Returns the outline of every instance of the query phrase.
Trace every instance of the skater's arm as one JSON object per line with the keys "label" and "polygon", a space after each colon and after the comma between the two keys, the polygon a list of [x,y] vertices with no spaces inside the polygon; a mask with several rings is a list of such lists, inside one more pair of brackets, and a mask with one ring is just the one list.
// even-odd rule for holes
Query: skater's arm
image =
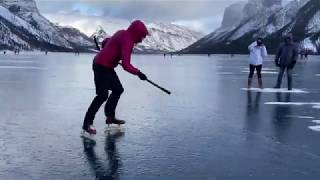
{"label": "skater's arm", "polygon": [[277,51],[275,59],[279,59],[282,53],[283,45],[282,43],[277,50]]}
{"label": "skater's arm", "polygon": [[137,75],[138,75],[139,71],[138,69],[131,65],[130,60],[131,62],[131,56],[133,48],[133,44],[131,43],[127,43],[129,42],[124,41],[121,46],[121,53],[122,65],[123,69],[132,74]]}
{"label": "skater's arm", "polygon": [[294,50],[293,61],[297,62],[296,61],[298,60],[299,54],[297,46],[295,44]]}
{"label": "skater's arm", "polygon": [[256,40],[255,42],[251,43],[248,47],[248,48],[250,52],[253,51],[255,46],[257,46]]}
{"label": "skater's arm", "polygon": [[262,53],[263,58],[264,57],[267,57],[268,55],[267,51],[266,46],[263,45],[261,49]]}
{"label": "skater's arm", "polygon": [[100,51],[100,48],[98,42],[96,38],[96,36],[94,36],[94,40],[97,50]]}
{"label": "skater's arm", "polygon": [[298,59],[298,48],[295,46],[293,50],[292,63],[291,63],[289,68],[294,68],[294,66],[295,66]]}
{"label": "skater's arm", "polygon": [[277,51],[275,59],[275,62],[276,66],[279,66],[279,59],[281,55],[283,46],[281,44]]}

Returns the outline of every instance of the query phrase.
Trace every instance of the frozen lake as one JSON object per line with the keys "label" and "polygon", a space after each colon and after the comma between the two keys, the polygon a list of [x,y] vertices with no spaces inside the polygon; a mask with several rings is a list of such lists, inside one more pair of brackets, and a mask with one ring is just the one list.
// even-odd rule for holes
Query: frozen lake
{"label": "frozen lake", "polygon": [[[126,129],[122,132],[109,135],[104,134],[104,117],[102,108],[96,117],[95,124],[98,132],[95,144],[86,142],[80,137],[81,127],[84,115],[95,93],[91,65],[93,55],[83,54],[79,56],[61,53],[53,54],[46,56],[42,54],[10,55],[0,55],[0,112],[1,116],[0,147],[0,179],[13,180],[84,180],[91,179],[108,180],[129,180],[133,179],[146,180],[178,179],[207,180],[220,179],[237,180],[304,179],[313,180],[320,179],[320,62],[319,57],[312,57],[306,62],[298,63],[294,72],[293,86],[295,90],[290,94],[285,91],[278,93],[271,89],[275,84],[277,72],[271,57],[265,63],[263,77],[265,90],[254,89],[250,91],[246,90],[248,71],[247,56],[238,56],[232,57],[228,55],[206,56],[180,56],[168,57],[148,55],[135,55],[132,60],[135,65],[147,74],[149,78],[172,91],[170,96],[118,68],[117,72],[123,84],[125,91],[120,100],[116,115],[127,121]],[[282,86],[287,87],[285,77]]]}

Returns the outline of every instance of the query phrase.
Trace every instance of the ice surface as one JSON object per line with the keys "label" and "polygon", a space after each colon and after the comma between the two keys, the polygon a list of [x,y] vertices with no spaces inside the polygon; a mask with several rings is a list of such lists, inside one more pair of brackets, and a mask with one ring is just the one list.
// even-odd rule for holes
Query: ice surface
{"label": "ice surface", "polygon": [[[92,60],[95,54],[82,54],[75,56],[71,53],[48,53],[47,57],[43,53],[0,56],[0,66],[33,67],[47,69],[39,70],[25,68],[17,69],[0,68],[0,179],[28,179],[37,180],[48,179],[52,180],[69,179],[114,179],[129,180],[134,179],[151,180],[173,179],[208,179],[249,180],[318,179],[320,175],[320,154],[319,133],[308,128],[319,124],[311,121],[320,118],[320,111],[311,107],[320,106],[319,79],[313,75],[319,72],[320,62],[316,56],[311,56],[307,63],[297,63],[295,71],[300,75],[293,78],[293,88],[310,93],[267,93],[256,91],[240,90],[247,85],[248,74],[240,73],[247,64],[247,56],[213,55],[209,56],[185,55],[164,59],[162,55],[133,55],[132,63],[140,69],[153,81],[172,91],[173,95],[167,95],[147,83],[117,67],[116,71],[125,90],[121,97],[116,114],[118,118],[126,120],[125,131],[119,132],[105,133],[105,119],[103,107],[99,111],[94,122],[97,132],[94,143],[85,140],[80,137],[82,123],[85,113],[95,94],[94,81],[92,69]],[[271,74],[263,77],[264,87],[272,87],[278,75]],[[275,68],[273,61],[265,61],[264,68]],[[306,105],[279,105],[278,102],[289,103],[299,102]],[[7,63],[11,60],[16,61],[33,61],[26,63]],[[267,102],[277,102],[276,104],[264,104]],[[218,74],[228,71],[232,74]],[[284,78],[283,85],[287,84]]]}

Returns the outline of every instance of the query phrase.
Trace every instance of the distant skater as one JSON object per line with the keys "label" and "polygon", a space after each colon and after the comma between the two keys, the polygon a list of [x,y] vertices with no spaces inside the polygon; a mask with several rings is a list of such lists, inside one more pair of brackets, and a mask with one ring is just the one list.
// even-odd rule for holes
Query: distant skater
{"label": "distant skater", "polygon": [[297,61],[299,55],[298,53],[298,49],[296,45],[293,41],[293,38],[291,34],[288,35],[284,37],[284,43],[281,44],[278,50],[275,58],[275,62],[276,66],[280,68],[280,73],[279,71],[277,82],[275,88],[280,88],[281,86],[283,75],[286,70],[287,72],[288,86],[288,90],[292,90],[292,71]]}
{"label": "distant skater", "polygon": [[263,61],[266,56],[267,58],[267,50],[264,44],[263,43],[263,39],[261,38],[256,38],[258,39],[254,42],[250,44],[248,48],[250,52],[249,65],[250,73],[249,71],[248,84],[248,88],[251,88],[253,75],[255,70],[257,71],[258,81],[259,88],[263,89],[262,77],[261,73],[262,69]]}
{"label": "distant skater", "polygon": [[308,57],[309,53],[308,55],[308,50],[306,50],[304,54],[305,60],[308,60]]}
{"label": "distant skater", "polygon": [[304,58],[304,50],[301,50],[300,55],[300,59],[303,60]]}
{"label": "distant skater", "polygon": [[[147,36],[148,32],[146,27],[143,22],[136,20],[129,26],[127,30],[121,30],[117,32],[111,37],[106,42],[105,46],[101,50],[95,57],[93,61],[94,80],[96,89],[96,96],[93,100],[86,113],[83,124],[82,128],[84,131],[85,135],[92,135],[96,134],[96,130],[93,126],[93,122],[96,114],[102,104],[106,101],[106,104],[104,110],[106,118],[105,123],[109,125],[110,124],[125,124],[125,120],[120,120],[115,117],[116,108],[121,95],[123,93],[124,89],[114,69],[119,64],[120,60],[122,61],[121,65],[123,69],[132,74],[138,76],[142,80],[147,80],[146,75],[132,65],[131,64],[131,54],[133,50],[135,44],[139,43]],[[108,93],[108,89],[112,92],[109,97]]]}

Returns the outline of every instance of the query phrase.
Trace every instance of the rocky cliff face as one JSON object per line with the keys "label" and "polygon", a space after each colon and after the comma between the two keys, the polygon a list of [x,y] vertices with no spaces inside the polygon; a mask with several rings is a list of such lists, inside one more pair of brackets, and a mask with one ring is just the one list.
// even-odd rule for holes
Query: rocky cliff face
{"label": "rocky cliff face", "polygon": [[[226,29],[221,28],[201,39],[189,47],[183,50],[184,53],[248,53],[247,45],[257,37],[260,36],[264,38],[270,52],[275,52],[284,35],[288,33],[292,33],[295,39],[300,45],[301,49],[306,48],[314,52],[319,52],[319,34],[320,36],[319,22],[320,0],[304,0],[300,1],[294,0],[284,6],[280,6],[278,1],[276,5],[268,6],[264,6],[263,1],[255,0],[249,0],[244,9],[246,14],[243,18],[238,26],[234,28]],[[247,11],[248,6],[256,7],[260,11]]]}

